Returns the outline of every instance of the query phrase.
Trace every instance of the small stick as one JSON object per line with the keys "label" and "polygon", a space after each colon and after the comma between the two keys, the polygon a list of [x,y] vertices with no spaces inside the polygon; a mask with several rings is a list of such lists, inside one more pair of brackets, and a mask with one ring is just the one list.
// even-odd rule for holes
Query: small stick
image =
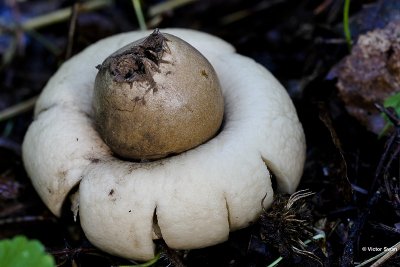
{"label": "small stick", "polygon": [[68,35],[68,40],[66,53],[65,58],[68,59],[71,57],[72,53],[74,40],[76,25],[77,19],[79,12],[80,3],[75,3],[71,8],[72,10],[71,15],[69,28]]}
{"label": "small stick", "polygon": [[41,221],[52,220],[52,218],[49,218],[41,215],[38,215],[34,216],[28,216],[14,217],[2,219],[0,219],[0,225],[13,224],[17,223],[18,225],[19,223],[34,222]]}
{"label": "small stick", "polygon": [[189,4],[192,2],[194,2],[197,0],[170,0],[168,1],[162,2],[158,4],[154,5],[149,8],[148,15],[151,17],[155,17],[153,16],[159,15],[163,13],[180,7],[184,5]]}
{"label": "small stick", "polygon": [[34,106],[38,98],[38,95],[27,100],[10,107],[7,108],[1,111],[0,112],[0,122],[9,119],[27,111],[31,110]]}
{"label": "small stick", "polygon": [[397,244],[387,249],[387,253],[384,255],[372,265],[370,266],[372,267],[376,267],[380,266],[385,263],[388,259],[395,255],[400,249],[400,242],[397,243]]}
{"label": "small stick", "polygon": [[[30,19],[21,24],[20,26],[23,30],[27,31],[36,29],[59,22],[67,20],[71,15],[71,8],[67,7],[35,18]],[[102,8],[111,4],[113,2],[110,0],[95,0],[86,2],[80,5],[79,11],[89,11],[98,9]]]}

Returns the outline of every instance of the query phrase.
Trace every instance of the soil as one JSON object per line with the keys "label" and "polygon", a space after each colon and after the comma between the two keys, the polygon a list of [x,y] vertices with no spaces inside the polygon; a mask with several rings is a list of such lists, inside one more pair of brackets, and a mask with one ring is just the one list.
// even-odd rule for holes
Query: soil
{"label": "soil", "polygon": [[[293,196],[277,196],[274,206],[263,213],[258,221],[248,228],[231,233],[229,240],[222,244],[202,249],[186,251],[172,251],[161,240],[156,243],[161,256],[154,266],[266,266],[281,258],[277,266],[355,266],[400,242],[400,184],[399,180],[400,120],[394,108],[383,108],[384,98],[395,93],[386,90],[399,87],[385,80],[385,96],[381,97],[382,90],[379,85],[367,88],[372,100],[368,109],[358,104],[360,98],[351,98],[342,87],[339,93],[337,71],[352,52],[343,33],[343,0],[307,0],[299,1],[281,0],[263,1],[249,0],[245,1],[235,0],[197,1],[163,11],[157,11],[158,4],[170,1],[142,1],[143,13],[149,28],[185,27],[203,31],[217,36],[231,43],[239,53],[252,58],[270,70],[286,88],[295,105],[307,137],[307,160],[299,190],[304,190]],[[21,155],[21,143],[34,114],[31,105],[16,114],[4,116],[1,111],[22,103],[37,96],[51,76],[63,62],[97,40],[122,32],[138,30],[139,26],[131,1],[114,1],[108,6],[85,12],[74,0],[36,1],[11,1],[0,3],[0,53],[2,57],[0,74],[0,239],[21,235],[40,240],[53,256],[59,266],[108,266],[133,265],[130,261],[112,256],[93,247],[87,240],[67,208],[61,218],[57,218],[48,211],[34,190],[24,170]],[[353,50],[359,37],[374,29],[382,29],[390,23],[400,19],[400,3],[395,0],[352,0],[350,7],[350,28]],[[71,6],[73,12],[63,20],[32,28],[17,27],[15,23],[29,23],[29,19]],[[374,107],[393,123],[389,130],[380,136],[370,130],[377,128],[365,124]],[[388,258],[381,266],[400,266],[400,252]],[[356,106],[360,110],[355,118],[349,111]],[[386,54],[389,58],[398,49],[397,45]],[[360,91],[353,85],[347,92]],[[389,72],[396,77],[390,80],[399,80],[398,73]],[[351,80],[346,73],[343,84]],[[358,78],[364,74],[357,72]]]}

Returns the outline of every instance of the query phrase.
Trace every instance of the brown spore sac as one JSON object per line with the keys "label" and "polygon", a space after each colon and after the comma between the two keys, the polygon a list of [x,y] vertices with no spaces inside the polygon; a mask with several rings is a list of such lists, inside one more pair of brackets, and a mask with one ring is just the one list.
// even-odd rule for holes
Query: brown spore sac
{"label": "brown spore sac", "polygon": [[141,39],[121,48],[109,56],[100,67],[95,79],[93,99],[93,107],[95,124],[99,134],[115,155],[124,160],[142,161],[159,159],[175,155],[196,147],[206,142],[216,134],[221,124],[224,112],[224,101],[218,77],[212,65],[201,53],[188,43],[178,37],[168,34],[155,31],[146,38]]}

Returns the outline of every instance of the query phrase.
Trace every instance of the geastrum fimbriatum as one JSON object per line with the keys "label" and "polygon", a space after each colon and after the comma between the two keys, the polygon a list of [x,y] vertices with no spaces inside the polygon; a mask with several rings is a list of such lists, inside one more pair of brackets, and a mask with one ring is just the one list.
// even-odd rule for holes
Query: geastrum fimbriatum
{"label": "geastrum fimbriatum", "polygon": [[295,190],[302,173],[305,156],[305,141],[303,131],[292,102],[283,87],[266,69],[252,60],[236,53],[231,45],[213,36],[192,30],[178,29],[165,29],[158,32],[133,32],[117,35],[97,42],[63,64],[44,89],[36,105],[34,120],[27,132],[23,145],[23,158],[25,166],[35,188],[45,203],[54,214],[59,216],[66,197],[74,193],[74,211],[78,212],[81,225],[88,239],[97,247],[112,254],[132,259],[147,260],[154,256],[154,239],[163,238],[168,246],[175,249],[189,249],[205,247],[225,241],[230,232],[247,226],[256,220],[264,207],[268,207],[273,199],[271,172],[276,178],[277,190],[290,193]]}

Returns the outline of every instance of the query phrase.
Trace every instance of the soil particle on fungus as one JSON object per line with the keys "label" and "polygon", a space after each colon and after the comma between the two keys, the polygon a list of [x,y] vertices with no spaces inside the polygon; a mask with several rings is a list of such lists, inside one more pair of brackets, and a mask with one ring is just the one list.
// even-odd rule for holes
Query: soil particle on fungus
{"label": "soil particle on fungus", "polygon": [[119,197],[117,195],[115,190],[113,189],[112,189],[108,192],[108,196],[110,201],[115,203]]}
{"label": "soil particle on fungus", "polygon": [[60,178],[61,179],[65,179],[68,173],[68,170],[60,170],[58,173],[58,174]]}
{"label": "soil particle on fungus", "polygon": [[112,189],[110,190],[108,195],[111,196],[114,194],[114,189]]}
{"label": "soil particle on fungus", "polygon": [[207,79],[208,79],[208,75],[206,71],[207,70],[202,70],[201,73],[201,75]]}
{"label": "soil particle on fungus", "polygon": [[96,158],[91,158],[89,159],[91,163],[99,163],[100,161],[100,159]]}

